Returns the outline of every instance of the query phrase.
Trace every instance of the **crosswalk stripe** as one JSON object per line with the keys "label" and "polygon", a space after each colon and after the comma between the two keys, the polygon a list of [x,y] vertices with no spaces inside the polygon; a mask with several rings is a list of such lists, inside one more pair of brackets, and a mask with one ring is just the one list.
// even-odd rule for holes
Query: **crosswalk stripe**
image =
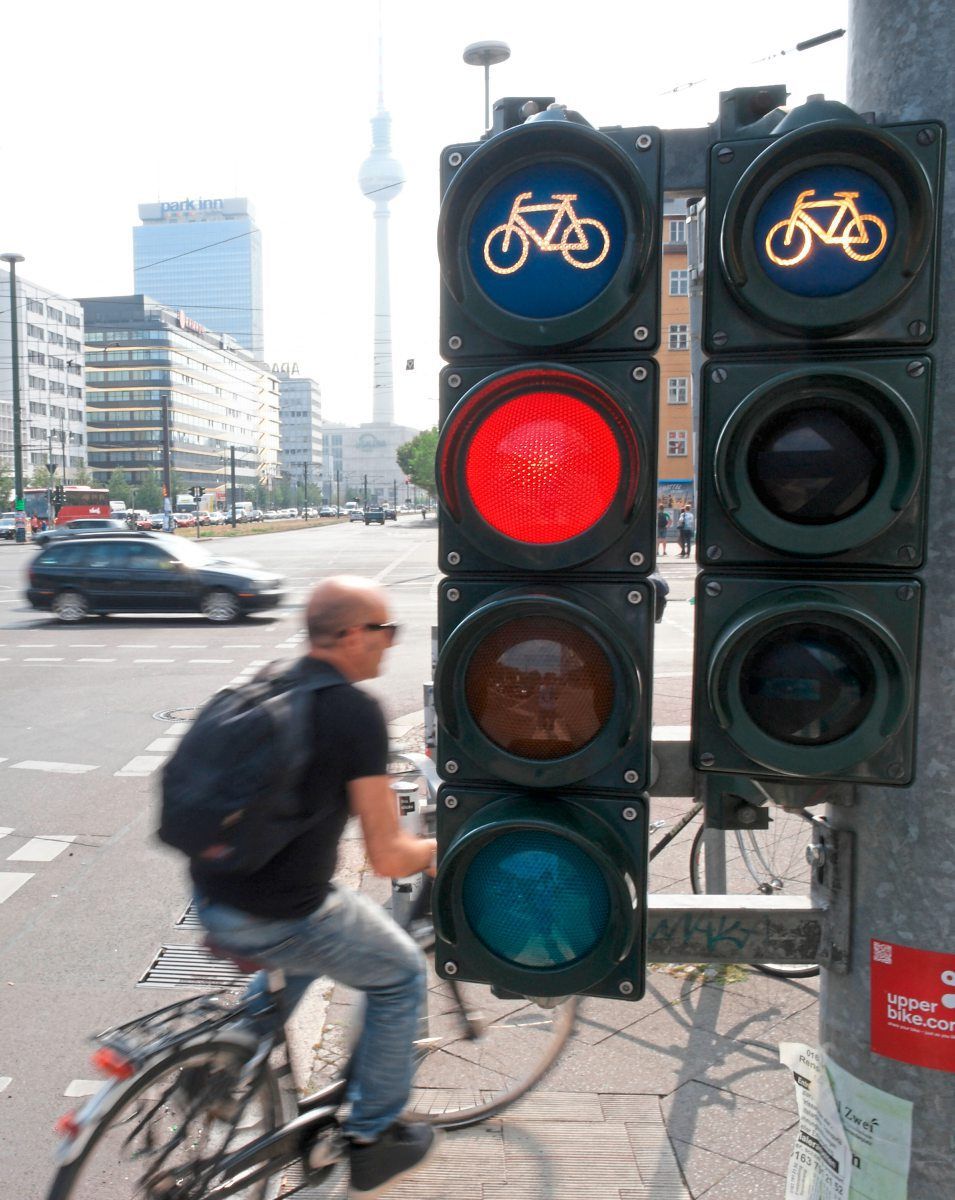
{"label": "crosswalk stripe", "polygon": [[37,760],[25,760],[15,763],[11,763],[11,769],[37,770],[58,773],[84,773],[98,769],[97,765],[93,765]]}
{"label": "crosswalk stripe", "polygon": [[0,904],[8,899],[22,886],[30,879],[33,878],[33,873],[0,872]]}
{"label": "crosswalk stripe", "polygon": [[0,1093],[12,1082],[12,1077],[6,1076],[0,1076]]}
{"label": "crosswalk stripe", "polygon": [[140,755],[133,758],[119,770],[114,772],[114,776],[145,776],[150,774],[163,764],[165,757],[159,756]]}
{"label": "crosswalk stripe", "polygon": [[7,861],[20,861],[43,862],[51,861],[64,851],[68,845],[75,841],[76,835],[46,835],[32,838],[16,851],[7,857]]}

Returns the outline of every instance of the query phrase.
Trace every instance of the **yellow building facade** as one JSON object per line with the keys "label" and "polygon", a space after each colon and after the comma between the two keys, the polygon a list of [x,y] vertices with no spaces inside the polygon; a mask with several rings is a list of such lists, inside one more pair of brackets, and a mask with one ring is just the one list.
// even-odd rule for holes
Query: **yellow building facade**
{"label": "yellow building facade", "polygon": [[691,367],[690,284],[686,235],[686,201],[682,199],[667,199],[664,206],[662,235],[663,239],[661,324],[661,342],[656,356],[660,374],[657,502],[671,514],[670,536],[673,536],[676,514],[686,502],[695,503],[693,472],[694,461],[693,382]]}

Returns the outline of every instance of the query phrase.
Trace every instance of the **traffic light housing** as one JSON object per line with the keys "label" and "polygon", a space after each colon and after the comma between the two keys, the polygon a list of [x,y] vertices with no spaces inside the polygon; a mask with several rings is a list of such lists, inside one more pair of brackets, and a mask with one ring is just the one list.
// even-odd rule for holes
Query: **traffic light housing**
{"label": "traffic light housing", "polygon": [[442,371],[436,475],[439,504],[439,646],[434,689],[437,725],[439,867],[435,886],[436,968],[444,976],[488,983],[500,992],[543,998],[576,992],[637,999],[644,992],[647,819],[654,594],[646,576],[654,567],[658,374],[649,354],[659,341],[660,135],[655,129],[596,130],[558,108],[475,144],[452,146],[442,153],[441,269],[441,352],[450,364]]}
{"label": "traffic light housing", "polygon": [[913,778],[922,586],[912,573],[925,559],[933,363],[925,350],[934,336],[940,186],[944,129],[932,121],[876,128],[841,104],[815,100],[787,115],[770,136],[715,143],[710,152],[702,339],[710,356],[702,371],[698,558],[706,568],[697,581],[692,758],[697,769],[744,776],[905,786]]}

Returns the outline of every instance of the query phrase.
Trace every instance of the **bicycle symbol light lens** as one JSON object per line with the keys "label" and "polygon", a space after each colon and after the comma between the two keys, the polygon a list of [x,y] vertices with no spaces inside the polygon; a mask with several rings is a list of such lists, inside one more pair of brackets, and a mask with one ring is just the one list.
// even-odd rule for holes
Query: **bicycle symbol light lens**
{"label": "bicycle symbol light lens", "polygon": [[448,359],[465,360],[514,348],[569,347],[598,340],[601,350],[633,351],[635,329],[640,329],[639,349],[652,350],[659,337],[659,300],[655,285],[659,248],[657,197],[661,180],[658,131],[627,130],[615,137],[553,114],[497,135],[457,156],[464,159],[453,171],[445,158],[444,177],[446,188],[439,227],[439,251],[444,289],[442,308],[442,352]]}
{"label": "bicycle symbol light lens", "polygon": [[551,571],[586,564],[622,537],[647,486],[643,468],[645,453],[638,440],[638,427],[624,397],[588,373],[544,366],[506,371],[480,382],[457,405],[444,425],[437,454],[441,498],[450,516],[481,549],[500,563]]}

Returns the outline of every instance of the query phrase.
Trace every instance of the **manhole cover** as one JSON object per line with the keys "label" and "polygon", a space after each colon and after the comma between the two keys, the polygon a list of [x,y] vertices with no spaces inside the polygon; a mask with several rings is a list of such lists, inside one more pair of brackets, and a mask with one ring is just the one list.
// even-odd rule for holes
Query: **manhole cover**
{"label": "manhole cover", "polygon": [[174,924],[178,927],[200,930],[204,928],[200,920],[194,903],[190,903],[187,908],[181,916]]}
{"label": "manhole cover", "polygon": [[183,708],[170,710],[164,710],[153,714],[153,719],[172,722],[183,721],[191,721],[195,720],[200,710],[197,706]]}

